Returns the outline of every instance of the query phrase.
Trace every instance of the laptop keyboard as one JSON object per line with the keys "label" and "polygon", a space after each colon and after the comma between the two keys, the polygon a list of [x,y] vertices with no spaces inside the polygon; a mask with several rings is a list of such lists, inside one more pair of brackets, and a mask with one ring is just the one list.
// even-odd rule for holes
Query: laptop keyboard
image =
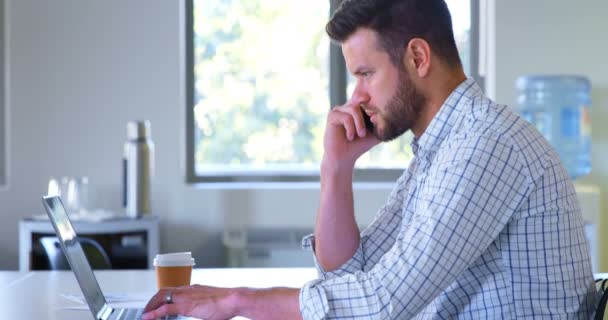
{"label": "laptop keyboard", "polygon": [[127,309],[115,309],[111,316],[109,320],[132,320],[141,319],[141,316],[143,312],[143,309],[129,308]]}
{"label": "laptop keyboard", "polygon": [[140,319],[143,312],[143,309],[139,309],[129,308],[130,309],[125,309],[121,316],[118,320],[127,320]]}
{"label": "laptop keyboard", "polygon": [[[129,308],[124,308],[126,309],[118,310],[114,310],[117,311],[123,311],[116,314],[118,315],[114,317],[114,312],[112,315],[109,320],[137,320],[141,319],[141,315],[143,314],[143,309]],[[167,317],[158,318],[158,320],[172,320],[183,319],[178,316],[165,316]]]}
{"label": "laptop keyboard", "polygon": [[[143,314],[143,309],[131,308],[126,308],[124,309],[115,309],[108,320],[137,320],[141,319],[141,315]],[[184,319],[177,316],[165,316],[167,317],[158,318],[158,320],[173,320]]]}

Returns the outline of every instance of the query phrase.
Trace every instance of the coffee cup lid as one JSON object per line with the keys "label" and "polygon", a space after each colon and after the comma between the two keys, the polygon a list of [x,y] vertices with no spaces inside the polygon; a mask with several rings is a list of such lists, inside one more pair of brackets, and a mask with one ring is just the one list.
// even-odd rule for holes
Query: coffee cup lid
{"label": "coffee cup lid", "polygon": [[191,252],[176,252],[178,253],[157,254],[153,262],[153,266],[195,266],[194,258],[192,258]]}

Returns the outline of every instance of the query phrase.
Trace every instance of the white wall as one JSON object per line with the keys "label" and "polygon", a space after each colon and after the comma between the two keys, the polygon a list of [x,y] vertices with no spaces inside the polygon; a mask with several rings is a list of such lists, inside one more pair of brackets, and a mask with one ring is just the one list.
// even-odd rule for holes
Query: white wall
{"label": "white wall", "polygon": [[[156,147],[156,173],[153,196],[153,210],[161,216],[161,251],[190,250],[194,252],[199,267],[224,265],[220,235],[225,223],[265,226],[295,226],[312,228],[318,201],[318,185],[287,189],[282,186],[271,186],[258,190],[245,185],[233,189],[188,186],[184,182],[184,138],[185,104],[182,71],[183,53],[181,46],[183,23],[180,17],[183,1],[145,0],[61,0],[47,1],[25,0],[6,0],[8,129],[9,187],[0,190],[0,214],[4,220],[0,225],[0,269],[17,269],[18,240],[17,229],[19,219],[43,212],[40,200],[50,176],[87,175],[95,192],[95,206],[119,210],[122,148],[126,133],[126,122],[135,119],[149,119],[152,124],[152,137]],[[364,188],[356,191],[357,207],[364,214],[361,223],[368,221],[389,192],[387,188]]]}
{"label": "white wall", "polygon": [[[95,190],[97,206],[118,209],[120,201],[120,158],[127,120],[146,118],[151,119],[157,166],[153,208],[162,218],[161,251],[193,250],[199,266],[219,266],[224,263],[219,234],[226,223],[246,223],[259,226],[312,226],[318,202],[318,187],[314,185],[301,188],[268,187],[257,190],[246,186],[232,189],[194,187],[184,184],[184,129],[185,109],[181,66],[182,60],[180,7],[183,1],[143,0],[61,0],[47,1],[25,0],[5,0],[7,82],[9,186],[0,190],[0,215],[4,220],[0,227],[0,269],[17,269],[17,220],[30,215],[43,213],[39,198],[45,192],[48,178],[53,175],[88,175]],[[593,97],[593,180],[608,191],[608,166],[601,161],[607,151],[608,128],[602,124],[607,120],[608,76],[603,58],[608,57],[604,32],[608,29],[606,0],[589,0],[579,3],[563,0],[496,0],[496,101],[512,104],[514,100],[513,81],[518,74],[537,72],[557,72],[580,73],[589,75],[594,86]],[[356,188],[356,210],[365,224],[388,193],[388,188]]]}
{"label": "white wall", "polygon": [[[592,82],[592,175],[581,179],[581,183],[590,183],[598,185],[601,191],[601,230],[608,228],[608,220],[605,216],[607,205],[605,200],[608,189],[608,140],[608,78],[608,37],[605,33],[608,29],[608,0],[598,0],[572,1],[566,0],[495,0],[496,12],[496,46],[495,51],[496,101],[514,106],[516,97],[515,80],[519,75],[536,73],[551,74],[578,74],[587,76]],[[608,234],[600,231],[600,271],[608,271]]]}

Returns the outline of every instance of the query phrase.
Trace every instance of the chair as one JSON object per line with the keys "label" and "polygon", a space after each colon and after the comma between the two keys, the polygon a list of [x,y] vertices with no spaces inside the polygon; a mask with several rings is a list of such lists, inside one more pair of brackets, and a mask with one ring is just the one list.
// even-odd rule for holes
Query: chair
{"label": "chair", "polygon": [[604,318],[606,307],[608,300],[608,278],[598,278],[595,280],[597,289],[600,294],[600,299],[597,306],[594,320],[603,320]]}
{"label": "chair", "polygon": [[[111,263],[107,254],[100,244],[93,239],[81,237],[77,237],[77,239],[80,243],[89,263],[93,269],[111,269]],[[41,237],[39,240],[48,258],[49,266],[51,270],[70,270],[69,264],[61,248],[61,246],[57,237]]]}

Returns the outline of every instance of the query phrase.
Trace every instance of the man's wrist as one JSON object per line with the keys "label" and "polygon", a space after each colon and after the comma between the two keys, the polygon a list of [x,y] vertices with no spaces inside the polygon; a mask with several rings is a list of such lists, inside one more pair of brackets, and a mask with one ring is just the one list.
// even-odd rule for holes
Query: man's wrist
{"label": "man's wrist", "polygon": [[253,319],[301,319],[299,304],[299,289],[293,288],[279,288],[257,289],[242,287],[244,288],[235,288],[229,302],[234,306],[233,312],[233,316],[242,316]]}
{"label": "man's wrist", "polygon": [[255,289],[242,287],[240,288],[235,288],[233,292],[229,297],[230,301],[229,300],[230,305],[234,306],[234,312],[233,316],[237,316],[242,315],[249,313],[251,307],[255,305]]}
{"label": "man's wrist", "polygon": [[327,178],[335,177],[348,176],[352,176],[354,169],[354,163],[344,163],[336,160],[332,160],[327,158],[323,158],[321,163],[320,170],[321,177],[329,177]]}

